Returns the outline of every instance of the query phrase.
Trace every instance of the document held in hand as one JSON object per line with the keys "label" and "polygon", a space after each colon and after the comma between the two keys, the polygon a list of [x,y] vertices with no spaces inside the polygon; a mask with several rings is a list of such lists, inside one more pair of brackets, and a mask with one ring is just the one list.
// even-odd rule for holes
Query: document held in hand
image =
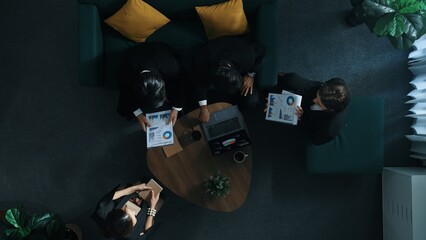
{"label": "document held in hand", "polygon": [[[154,194],[158,194],[164,189],[153,179],[151,179],[146,185],[147,187],[151,187],[154,193]],[[149,190],[145,190],[140,192],[139,191],[139,196],[145,200],[147,199],[149,192]]]}
{"label": "document held in hand", "polygon": [[265,120],[267,120],[280,122],[295,125],[297,125],[298,118],[296,115],[296,106],[301,106],[302,96],[283,90],[281,94],[269,93],[268,98],[268,103]]}
{"label": "document held in hand", "polygon": [[151,127],[147,127],[146,135],[147,139],[147,148],[162,146],[170,145],[174,143],[173,132],[173,127],[172,123],[168,124],[170,116],[170,110],[166,110],[168,111],[164,111],[146,114],[146,118],[150,123]]}

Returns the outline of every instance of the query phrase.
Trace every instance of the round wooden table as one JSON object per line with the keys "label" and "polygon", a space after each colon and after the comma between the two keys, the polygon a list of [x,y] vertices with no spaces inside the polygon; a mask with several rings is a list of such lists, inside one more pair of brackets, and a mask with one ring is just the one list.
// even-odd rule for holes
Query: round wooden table
{"label": "round wooden table", "polygon": [[[179,140],[183,150],[167,158],[162,147],[153,148],[148,150],[147,155],[147,164],[151,172],[162,184],[179,196],[188,201],[195,204],[215,211],[228,212],[234,211],[240,207],[244,203],[248,193],[250,185],[252,162],[252,155],[251,146],[245,146],[222,154],[218,156],[213,156],[197,118],[199,113],[199,108],[178,119],[174,127],[175,134]],[[223,198],[217,199],[208,197],[204,192],[203,181],[217,172],[219,171],[230,179],[231,189],[230,194]],[[238,150],[243,151],[249,155],[243,163],[236,163],[233,159],[233,153]],[[208,106],[210,113],[232,106],[227,103],[215,103]],[[201,131],[202,136],[199,141],[191,140],[189,136],[193,129]]]}

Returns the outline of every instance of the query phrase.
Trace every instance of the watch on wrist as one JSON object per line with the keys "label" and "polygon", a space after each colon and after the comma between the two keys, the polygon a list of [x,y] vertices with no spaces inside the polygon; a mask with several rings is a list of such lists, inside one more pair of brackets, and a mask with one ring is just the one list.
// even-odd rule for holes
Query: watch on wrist
{"label": "watch on wrist", "polygon": [[247,72],[247,76],[250,76],[248,77],[254,78],[256,76],[256,72]]}

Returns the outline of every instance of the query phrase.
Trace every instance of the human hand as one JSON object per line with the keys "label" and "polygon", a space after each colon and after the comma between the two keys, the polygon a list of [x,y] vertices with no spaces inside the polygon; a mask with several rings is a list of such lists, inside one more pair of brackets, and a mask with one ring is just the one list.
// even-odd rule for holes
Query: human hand
{"label": "human hand", "polygon": [[265,99],[266,101],[265,105],[264,112],[266,112],[269,104],[268,100],[270,99],[266,98]]}
{"label": "human hand", "polygon": [[296,112],[295,113],[299,120],[300,120],[303,114],[303,109],[299,106],[296,107]]}
{"label": "human hand", "polygon": [[253,90],[253,85],[254,81],[253,77],[248,76],[244,76],[243,80],[243,84],[240,90],[241,90],[241,95],[247,96],[248,93],[252,94]]}
{"label": "human hand", "polygon": [[161,194],[157,193],[157,194],[152,190],[151,189],[148,195],[149,203],[150,208],[155,208],[159,200],[159,195]]}
{"label": "human hand", "polygon": [[202,122],[208,122],[209,120],[210,114],[208,110],[207,106],[200,106],[200,112],[198,118],[199,121]]}
{"label": "human hand", "polygon": [[153,188],[151,187],[146,186],[146,184],[145,183],[141,183],[141,184],[134,185],[133,187],[135,192],[137,191],[150,190]]}
{"label": "human hand", "polygon": [[146,127],[150,127],[151,126],[149,122],[146,118],[144,114],[141,114],[137,116],[137,118],[143,130],[146,132]]}
{"label": "human hand", "polygon": [[174,109],[172,109],[170,115],[169,119],[168,124],[172,123],[173,127],[174,126],[177,119],[178,111]]}

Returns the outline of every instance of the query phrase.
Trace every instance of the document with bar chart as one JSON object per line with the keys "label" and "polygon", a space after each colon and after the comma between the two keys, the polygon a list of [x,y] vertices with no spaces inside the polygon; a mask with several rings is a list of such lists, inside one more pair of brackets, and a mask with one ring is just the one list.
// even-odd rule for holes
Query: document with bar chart
{"label": "document with bar chart", "polygon": [[269,93],[268,98],[268,103],[265,120],[267,120],[280,122],[288,124],[297,125],[298,119],[296,115],[296,107],[301,105],[302,96],[283,90],[281,94]]}
{"label": "document with bar chart", "polygon": [[164,111],[146,114],[146,118],[150,123],[151,127],[147,127],[146,135],[147,139],[147,148],[162,146],[170,145],[174,143],[173,132],[173,127],[172,123],[168,124],[168,122],[170,115],[170,110]]}

